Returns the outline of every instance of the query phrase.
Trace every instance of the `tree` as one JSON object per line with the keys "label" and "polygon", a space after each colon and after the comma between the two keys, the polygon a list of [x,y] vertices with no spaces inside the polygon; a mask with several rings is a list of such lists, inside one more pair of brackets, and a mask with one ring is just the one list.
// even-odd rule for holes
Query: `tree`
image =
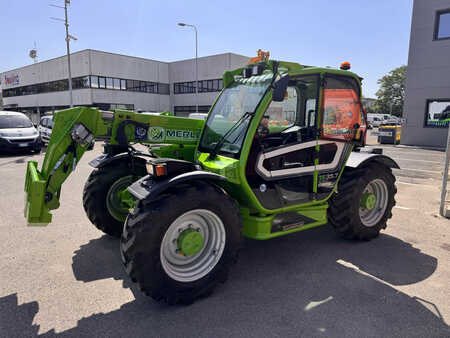
{"label": "tree", "polygon": [[401,66],[391,71],[376,82],[380,85],[380,89],[376,93],[377,98],[376,105],[376,111],[379,113],[392,113],[393,115],[401,117],[403,113],[403,108],[405,92],[406,72],[406,66]]}

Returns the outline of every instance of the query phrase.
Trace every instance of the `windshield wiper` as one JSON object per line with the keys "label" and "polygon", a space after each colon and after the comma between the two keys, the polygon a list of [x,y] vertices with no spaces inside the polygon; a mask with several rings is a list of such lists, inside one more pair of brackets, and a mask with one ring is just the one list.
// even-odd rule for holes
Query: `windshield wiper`
{"label": "windshield wiper", "polygon": [[249,116],[253,118],[254,114],[255,113],[247,112],[242,115],[242,116],[222,137],[214,147],[210,153],[210,158],[212,158],[212,159],[216,157],[217,153],[222,146],[226,140],[226,138],[234,132]]}

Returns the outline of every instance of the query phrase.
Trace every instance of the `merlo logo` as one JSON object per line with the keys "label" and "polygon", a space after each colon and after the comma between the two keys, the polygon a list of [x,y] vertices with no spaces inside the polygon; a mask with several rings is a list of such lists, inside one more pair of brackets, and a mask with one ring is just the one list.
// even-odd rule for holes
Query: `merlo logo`
{"label": "merlo logo", "polygon": [[160,127],[150,127],[149,129],[148,136],[150,141],[164,141],[165,137],[165,132],[164,128]]}

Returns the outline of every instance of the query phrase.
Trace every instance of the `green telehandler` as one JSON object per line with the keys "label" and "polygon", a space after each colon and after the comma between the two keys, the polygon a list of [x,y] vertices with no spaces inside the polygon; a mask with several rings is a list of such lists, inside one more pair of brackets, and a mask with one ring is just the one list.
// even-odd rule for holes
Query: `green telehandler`
{"label": "green telehandler", "polygon": [[[120,237],[121,256],[127,273],[145,294],[168,303],[191,303],[198,297],[208,295],[218,283],[225,281],[231,264],[236,261],[242,237],[263,240],[294,233],[330,223],[343,238],[369,240],[377,236],[391,216],[396,190],[392,168],[400,168],[393,160],[381,153],[364,147],[366,130],[365,118],[361,105],[361,78],[349,71],[349,64],[345,63],[339,69],[323,68],[265,59],[223,74],[224,88],[213,104],[206,121],[177,117],[170,114],[148,115],[121,110],[105,111],[87,107],[76,107],[56,113],[53,131],[41,169],[32,161],[27,163],[25,217],[30,225],[45,225],[52,221],[50,210],[58,209],[62,185],[93,141],[104,141],[104,154],[89,163],[94,168],[84,187],[83,205],[89,219],[97,228],[110,235]],[[137,151],[134,144],[147,144],[150,151]]]}

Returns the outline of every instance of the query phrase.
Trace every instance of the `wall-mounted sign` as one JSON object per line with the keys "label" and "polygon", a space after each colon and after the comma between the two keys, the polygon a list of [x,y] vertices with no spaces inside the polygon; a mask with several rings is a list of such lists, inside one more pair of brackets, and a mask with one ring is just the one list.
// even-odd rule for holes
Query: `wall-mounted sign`
{"label": "wall-mounted sign", "polygon": [[5,75],[3,79],[0,80],[0,84],[2,84],[2,81],[5,86],[9,85],[18,85],[19,83],[19,75],[17,74],[13,74],[15,75]]}

